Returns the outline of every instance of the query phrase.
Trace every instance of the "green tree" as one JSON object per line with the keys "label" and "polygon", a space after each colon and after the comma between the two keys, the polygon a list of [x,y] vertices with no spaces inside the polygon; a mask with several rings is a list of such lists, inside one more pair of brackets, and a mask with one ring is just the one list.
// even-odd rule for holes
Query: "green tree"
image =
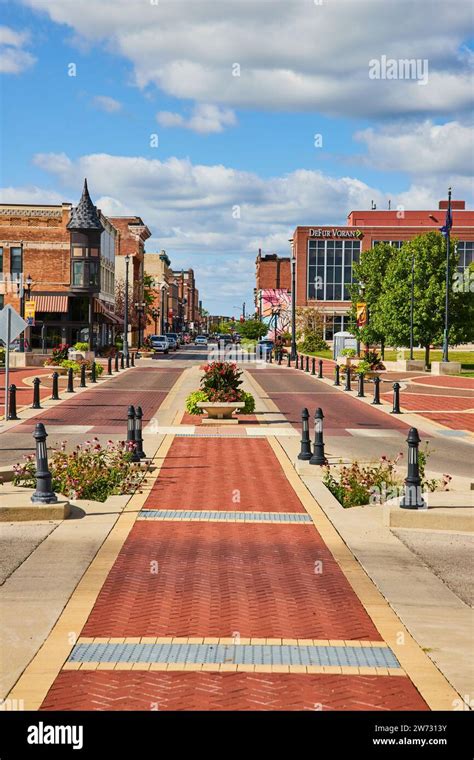
{"label": "green tree", "polygon": [[[374,322],[374,329],[384,335],[387,341],[396,346],[408,346],[410,337],[410,312],[412,256],[415,262],[414,273],[414,342],[425,348],[425,364],[429,365],[430,344],[442,342],[445,314],[446,274],[446,240],[437,230],[416,237],[405,243],[388,264],[382,286],[375,313],[371,318]],[[458,257],[455,251],[455,243],[451,240],[450,257],[450,322],[449,341],[451,345],[470,340],[474,337],[473,322],[469,321],[473,308],[472,300],[474,295],[461,289],[453,288],[453,282],[457,268]]]}
{"label": "green tree", "polygon": [[322,338],[323,334],[323,325],[324,321],[322,313],[318,308],[312,307],[296,307],[296,335],[297,339],[304,338],[308,335],[314,335]]}
{"label": "green tree", "polygon": [[268,331],[268,325],[255,319],[250,319],[238,324],[238,333],[244,338],[248,340],[258,340],[266,335]]}
{"label": "green tree", "polygon": [[[353,271],[354,282],[351,288],[352,307],[350,312],[351,332],[359,340],[367,345],[380,343],[384,348],[385,336],[377,328],[378,323],[377,313],[382,286],[389,263],[393,260],[399,250],[387,243],[378,243],[374,247],[362,252],[360,262],[354,264]],[[357,302],[366,302],[368,309],[369,317],[367,325],[361,328],[357,327],[356,314],[356,306]]]}

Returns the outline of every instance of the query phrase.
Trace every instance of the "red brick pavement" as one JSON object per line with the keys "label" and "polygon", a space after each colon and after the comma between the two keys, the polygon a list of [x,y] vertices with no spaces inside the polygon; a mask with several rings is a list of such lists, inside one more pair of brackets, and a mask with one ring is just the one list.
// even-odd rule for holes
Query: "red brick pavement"
{"label": "red brick pavement", "polygon": [[[17,386],[17,408],[24,406],[31,406],[33,399],[33,387],[30,383],[26,383],[24,379],[38,377],[41,379],[45,376],[51,374],[51,368],[34,367],[30,367],[26,369],[10,369],[9,378],[9,385],[14,384]],[[2,410],[5,402],[5,369],[0,369],[0,406]],[[45,385],[40,385],[40,398],[46,398],[51,395],[51,389]]]}
{"label": "red brick pavement", "polygon": [[406,677],[363,676],[306,674],[234,673],[115,671],[64,671],[58,677],[43,703],[42,710],[134,710],[138,711],[199,710],[211,711],[230,710],[254,711],[259,710],[317,710],[332,711],[349,710],[360,711],[369,710],[386,711],[427,710],[427,705]]}
{"label": "red brick pavement", "polygon": [[304,512],[303,508],[289,484],[269,444],[265,439],[175,438],[158,478],[155,482],[145,508],[176,509],[193,509],[292,512]]}
{"label": "red brick pavement", "polygon": [[[400,391],[400,404],[402,409],[421,411],[419,410],[432,411],[463,411],[469,409],[474,409],[474,397],[465,397],[441,395],[410,393],[408,389]],[[393,395],[384,393],[380,397],[391,404]]]}
{"label": "red brick pavement", "polygon": [[474,378],[454,376],[418,376],[412,379],[418,384],[421,384],[444,388],[461,388],[470,390],[474,390]]}

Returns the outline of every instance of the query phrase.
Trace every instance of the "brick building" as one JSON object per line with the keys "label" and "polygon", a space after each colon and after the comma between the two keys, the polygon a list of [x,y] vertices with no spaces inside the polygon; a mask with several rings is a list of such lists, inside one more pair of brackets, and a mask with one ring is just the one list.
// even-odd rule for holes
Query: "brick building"
{"label": "brick building", "polygon": [[[40,348],[43,339],[47,348],[62,343],[72,344],[77,341],[87,341],[97,347],[112,341],[114,332],[120,322],[113,312],[115,280],[115,258],[118,248],[119,233],[106,217],[93,205],[85,182],[81,200],[75,209],[69,202],[58,205],[0,204],[0,261],[1,269],[0,306],[10,304],[22,314],[26,297],[35,303],[35,324],[26,331],[26,339],[33,348]],[[29,289],[25,285],[31,281]]]}
{"label": "brick building", "polygon": [[[349,287],[352,282],[352,265],[359,260],[361,252],[372,247],[378,242],[388,242],[397,247],[416,236],[442,227],[445,221],[447,201],[440,201],[437,210],[359,210],[350,212],[347,219],[347,225],[299,226],[295,229],[292,245],[296,259],[296,306],[316,306],[323,311],[325,323],[325,339],[331,340],[334,333],[347,328],[350,305]],[[474,260],[474,211],[466,210],[464,201],[452,201],[452,220],[451,240],[455,240],[460,257],[459,267],[461,271]]]}
{"label": "brick building", "polygon": [[195,283],[194,271],[191,268],[187,270],[173,270],[173,277],[178,289],[178,301],[177,330],[193,329],[197,331],[200,327],[201,321],[199,293]]}
{"label": "brick building", "polygon": [[153,301],[148,310],[148,316],[144,335],[161,334],[174,331],[175,322],[178,311],[178,287],[174,282],[170,259],[164,250],[159,253],[146,253],[144,260],[144,272],[153,279]]}

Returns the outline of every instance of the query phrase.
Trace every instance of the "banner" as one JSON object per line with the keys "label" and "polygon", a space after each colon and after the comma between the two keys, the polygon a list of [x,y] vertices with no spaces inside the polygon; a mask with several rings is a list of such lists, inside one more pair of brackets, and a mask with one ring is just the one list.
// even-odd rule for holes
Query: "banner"
{"label": "banner", "polygon": [[28,324],[28,326],[35,326],[35,313],[36,305],[35,301],[30,300],[25,302],[24,311],[24,317]]}
{"label": "banner", "polygon": [[356,308],[357,324],[358,328],[364,328],[367,324],[367,303],[357,303]]}

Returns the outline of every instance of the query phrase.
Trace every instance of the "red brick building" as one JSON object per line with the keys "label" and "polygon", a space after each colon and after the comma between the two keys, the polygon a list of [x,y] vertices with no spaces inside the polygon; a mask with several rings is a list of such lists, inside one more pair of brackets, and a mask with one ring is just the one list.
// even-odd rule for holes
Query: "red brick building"
{"label": "red brick building", "polygon": [[178,314],[175,322],[177,330],[182,330],[191,329],[198,330],[200,326],[201,320],[199,301],[199,292],[196,286],[193,268],[186,270],[173,270],[173,279],[178,289],[177,293],[178,297]]}
{"label": "red brick building", "polygon": [[[335,332],[346,328],[350,301],[349,287],[352,281],[352,265],[359,260],[361,252],[370,248],[378,242],[388,242],[397,247],[416,236],[442,227],[445,221],[447,201],[440,201],[438,209],[418,211],[386,210],[359,210],[350,212],[345,226],[332,225],[316,226],[298,226],[293,235],[292,246],[296,260],[296,306],[318,306],[325,314],[325,339],[331,340]],[[452,220],[451,240],[455,240],[460,258],[459,269],[462,270],[474,260],[474,211],[466,210],[464,201],[452,201]]]}

